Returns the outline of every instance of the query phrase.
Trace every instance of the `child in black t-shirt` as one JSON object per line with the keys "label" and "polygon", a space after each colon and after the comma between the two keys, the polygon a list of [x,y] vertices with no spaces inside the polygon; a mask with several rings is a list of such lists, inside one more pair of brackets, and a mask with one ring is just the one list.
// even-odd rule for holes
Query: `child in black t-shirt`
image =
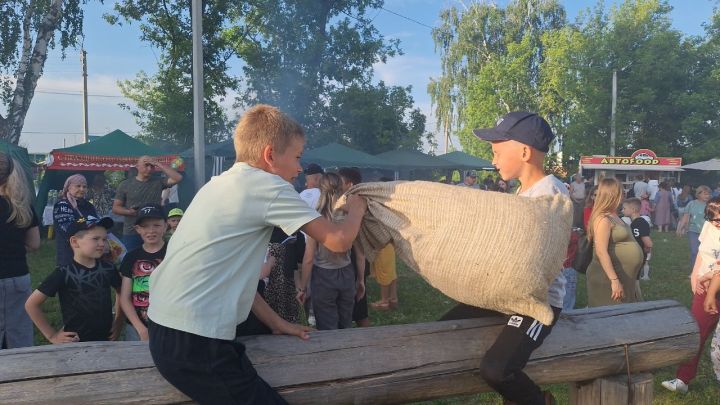
{"label": "child in black t-shirt", "polygon": [[[98,219],[92,216],[81,218],[68,227],[69,242],[73,251],[73,260],[70,264],[58,266],[29,297],[25,305],[26,310],[37,327],[49,342],[56,344],[83,341],[97,341],[116,340],[122,324],[122,311],[117,311],[113,322],[113,307],[110,289],[115,288],[118,295],[121,282],[118,273],[113,264],[98,260],[103,254],[107,240],[107,230],[113,227],[113,221],[109,218]],[[45,316],[40,306],[49,298],[58,293],[64,326],[59,330],[55,330]]]}
{"label": "child in black t-shirt", "polygon": [[148,340],[147,320],[147,312],[149,305],[149,279],[151,274],[166,256],[166,244],[163,238],[167,227],[166,220],[160,205],[150,204],[139,208],[134,228],[143,241],[142,245],[125,256],[120,267],[120,272],[123,277],[120,304],[129,324],[126,330],[126,340],[135,341],[140,340],[144,341]]}
{"label": "child in black t-shirt", "polygon": [[[642,201],[638,198],[630,198],[623,202],[622,214],[632,219],[630,225],[634,238],[643,250],[644,255],[644,259],[647,263],[649,259],[649,255],[652,251],[653,243],[650,237],[650,225],[640,214]],[[642,273],[642,279],[646,280],[650,279],[647,273],[649,269],[646,262]]]}

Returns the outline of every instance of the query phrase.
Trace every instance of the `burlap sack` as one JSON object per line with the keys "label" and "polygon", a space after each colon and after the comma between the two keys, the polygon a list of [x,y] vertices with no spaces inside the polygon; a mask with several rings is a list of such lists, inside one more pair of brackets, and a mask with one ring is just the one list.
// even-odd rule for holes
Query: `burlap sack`
{"label": "burlap sack", "polygon": [[392,242],[399,257],[422,276],[428,283],[450,297],[460,302],[509,314],[516,313],[530,316],[545,324],[551,323],[553,314],[547,302],[549,286],[559,273],[566,254],[571,228],[573,206],[569,198],[559,195],[552,197],[530,198],[428,182],[409,182],[365,183],[353,187],[348,193],[365,197],[368,202],[368,211],[364,218],[357,241],[363,249],[369,261],[373,261],[379,249]]}

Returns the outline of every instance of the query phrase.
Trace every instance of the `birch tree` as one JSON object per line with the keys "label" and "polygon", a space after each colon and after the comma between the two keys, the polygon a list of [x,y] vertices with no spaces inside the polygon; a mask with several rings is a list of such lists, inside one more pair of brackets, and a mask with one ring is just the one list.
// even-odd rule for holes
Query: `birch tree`
{"label": "birch tree", "polygon": [[78,38],[82,33],[83,12],[81,6],[87,1],[83,0],[2,0],[0,4],[0,75],[0,97],[5,111],[0,111],[0,138],[14,144],[18,144],[28,110],[34,95],[38,80],[42,75],[49,50],[59,46],[64,55],[65,50],[76,45]]}

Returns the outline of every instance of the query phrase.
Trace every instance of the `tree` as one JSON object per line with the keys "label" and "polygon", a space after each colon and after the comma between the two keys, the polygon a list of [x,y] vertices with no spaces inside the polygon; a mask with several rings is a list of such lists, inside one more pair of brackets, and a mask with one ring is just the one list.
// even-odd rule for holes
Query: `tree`
{"label": "tree", "polygon": [[[5,0],[0,3],[0,59],[0,96],[6,112],[5,116],[0,115],[0,138],[14,144],[19,142],[27,112],[31,104],[38,81],[42,74],[48,51],[58,45],[63,53],[69,47],[75,46],[82,31],[83,12],[81,6],[87,2],[83,0]],[[60,34],[57,38],[56,32]]]}
{"label": "tree", "polygon": [[441,12],[441,25],[433,31],[436,48],[441,54],[442,76],[431,81],[428,88],[436,114],[438,129],[456,133],[465,151],[486,158],[491,157],[488,146],[474,138],[470,132],[474,127],[494,125],[498,117],[513,110],[526,109],[536,109],[540,82],[540,68],[544,55],[544,45],[541,39],[543,32],[561,28],[565,23],[565,10],[556,0],[540,0],[522,1],[514,0],[504,9],[489,3],[473,3],[462,12],[454,7]]}
{"label": "tree", "polygon": [[[116,4],[114,8],[115,14],[104,16],[109,23],[121,25],[125,22],[140,22],[141,38],[162,51],[158,63],[158,72],[151,76],[144,72],[138,72],[136,79],[119,82],[122,94],[134,102],[134,106],[126,104],[121,105],[132,113],[141,129],[139,137],[150,143],[158,143],[170,148],[181,150],[193,146],[192,50],[192,34],[190,1],[138,0],[125,0]],[[231,125],[221,104],[230,91],[238,91],[240,81],[228,74],[229,63],[236,55],[229,45],[234,39],[225,32],[235,1],[203,1],[203,41],[204,97],[206,142],[217,142],[229,136]]]}
{"label": "tree", "polygon": [[369,85],[354,85],[338,90],[331,95],[329,107],[319,129],[311,138],[310,146],[333,142],[344,143],[371,154],[376,154],[400,148],[420,151],[424,139],[432,143],[432,136],[425,133],[425,117],[418,108],[413,108],[413,99],[410,94],[411,88],[398,86],[388,87],[381,81],[377,86]]}
{"label": "tree", "polygon": [[233,47],[244,62],[243,70],[246,90],[240,100],[243,106],[259,102],[276,105],[299,121],[311,135],[318,129],[321,119],[330,103],[328,96],[335,91],[353,85],[365,85],[371,81],[374,62],[385,62],[387,58],[400,53],[398,40],[386,41],[373,25],[367,15],[368,11],[382,7],[384,0],[252,0],[243,2],[235,14],[236,18],[232,27],[228,29],[230,36],[237,39]]}

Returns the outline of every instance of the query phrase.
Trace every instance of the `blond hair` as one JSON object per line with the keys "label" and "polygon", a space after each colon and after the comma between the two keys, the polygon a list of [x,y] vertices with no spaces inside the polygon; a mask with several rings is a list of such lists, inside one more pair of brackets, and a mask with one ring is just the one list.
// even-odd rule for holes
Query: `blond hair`
{"label": "blond hair", "polygon": [[235,129],[233,138],[236,155],[236,162],[256,163],[261,159],[264,148],[269,145],[278,153],[284,153],[293,139],[304,138],[304,131],[298,123],[276,107],[263,104],[259,104],[246,111],[240,119]]}
{"label": "blond hair", "polygon": [[599,217],[603,217],[617,213],[618,208],[623,200],[623,189],[621,184],[615,177],[606,177],[600,181],[597,189],[597,193],[590,218],[588,224],[588,238],[592,241],[594,233],[594,224]]}
{"label": "blond hair", "polygon": [[9,207],[9,214],[6,223],[13,223],[16,228],[26,228],[32,223],[33,213],[31,205],[30,192],[23,177],[23,174],[19,168],[19,163],[15,160],[10,166],[10,156],[0,152],[0,160],[2,160],[2,166],[6,168],[15,166],[8,175],[6,180],[0,187],[0,198],[7,200]]}
{"label": "blond hair", "polygon": [[708,186],[704,185],[701,185],[696,188],[695,195],[696,198],[699,198],[700,193],[703,192],[707,192],[708,194],[712,194],[712,190]]}
{"label": "blond hair", "polygon": [[342,182],[340,176],[334,173],[323,173],[319,183],[320,197],[318,202],[317,211],[323,216],[331,220],[334,220],[334,206],[343,193],[342,188]]}

